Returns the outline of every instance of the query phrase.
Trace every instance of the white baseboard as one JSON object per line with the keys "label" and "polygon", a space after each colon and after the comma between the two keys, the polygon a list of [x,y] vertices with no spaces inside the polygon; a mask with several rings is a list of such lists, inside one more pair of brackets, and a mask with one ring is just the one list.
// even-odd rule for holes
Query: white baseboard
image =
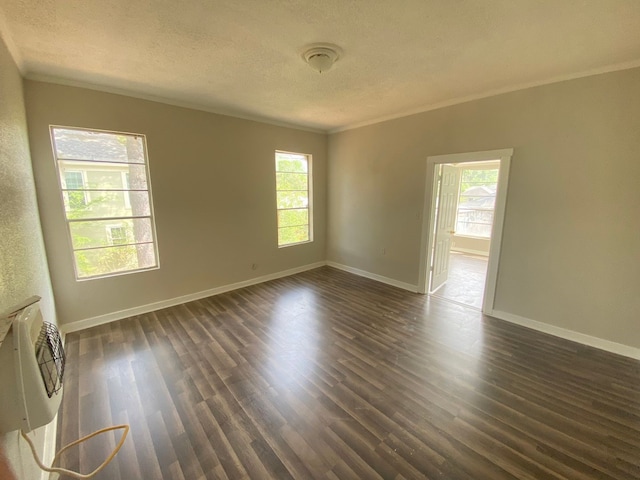
{"label": "white baseboard", "polygon": [[494,310],[490,316],[539,331],[582,344],[590,346],[616,354],[640,360],[640,349],[595,337],[535,320],[530,319],[506,312]]}
{"label": "white baseboard", "polygon": [[353,274],[371,279],[415,293],[418,291],[417,285],[413,285],[390,278],[352,267],[331,261],[327,261],[325,264],[334,268],[348,272]]}
{"label": "white baseboard", "polygon": [[292,275],[320,267],[325,266],[326,262],[323,261],[253,278],[247,280],[202,291],[149,304],[139,306],[65,324],[60,327],[64,333],[69,333],[108,323],[130,317],[147,313],[169,307],[212,296],[245,287],[288,276]]}
{"label": "white baseboard", "polygon": [[[199,292],[94,317],[66,324],[60,327],[63,334],[76,331],[173,306],[208,297],[245,287],[292,275],[327,265],[337,269],[416,293],[418,289],[417,285],[406,283],[387,277],[331,261],[322,261],[314,263],[218,287]],[[562,338],[624,356],[640,360],[640,349],[595,337],[506,312],[493,310],[489,315],[502,320],[556,336]],[[52,460],[55,448],[55,421],[46,428],[45,454],[49,453],[47,449],[52,449],[50,459],[45,455],[44,459]]]}

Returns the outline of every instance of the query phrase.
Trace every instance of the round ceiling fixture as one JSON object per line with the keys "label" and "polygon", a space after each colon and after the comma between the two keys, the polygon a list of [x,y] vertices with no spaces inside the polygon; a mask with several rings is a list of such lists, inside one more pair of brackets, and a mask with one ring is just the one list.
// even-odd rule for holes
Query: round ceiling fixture
{"label": "round ceiling fixture", "polygon": [[331,69],[333,65],[340,57],[340,49],[336,46],[328,44],[314,44],[306,49],[302,56],[305,61],[308,65],[319,73],[322,73]]}

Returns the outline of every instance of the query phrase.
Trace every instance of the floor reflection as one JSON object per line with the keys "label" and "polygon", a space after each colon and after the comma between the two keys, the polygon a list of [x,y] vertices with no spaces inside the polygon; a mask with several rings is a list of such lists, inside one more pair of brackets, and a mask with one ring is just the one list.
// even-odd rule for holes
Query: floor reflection
{"label": "floor reflection", "polygon": [[263,366],[271,370],[272,377],[280,387],[285,387],[289,389],[304,385],[315,371],[317,356],[323,345],[323,339],[320,332],[320,322],[318,309],[312,308],[316,302],[314,290],[301,288],[292,291],[288,291],[276,299],[266,324],[265,337],[268,345],[269,355],[268,362]]}
{"label": "floor reflection", "polygon": [[[107,424],[130,423],[132,438],[98,479],[163,478],[478,478],[588,478],[596,469],[606,478],[633,478],[640,429],[631,420],[639,410],[637,362],[483,316],[480,311],[436,297],[421,295],[328,268],[319,269],[67,335],[68,372],[59,419],[59,446]],[[95,458],[105,458],[102,445],[89,443],[86,450],[73,449],[64,460],[66,468],[91,471]]]}
{"label": "floor reflection", "polygon": [[447,282],[432,295],[437,296],[476,308],[481,309],[482,307],[488,261],[486,257],[472,255],[456,252],[451,252],[449,260],[449,271]]}

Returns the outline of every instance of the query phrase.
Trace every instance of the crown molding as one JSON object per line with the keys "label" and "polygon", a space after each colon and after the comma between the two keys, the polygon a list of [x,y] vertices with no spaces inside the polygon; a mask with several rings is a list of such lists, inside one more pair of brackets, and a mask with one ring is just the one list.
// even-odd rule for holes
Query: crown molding
{"label": "crown molding", "polygon": [[328,130],[328,134],[333,134],[355,129],[409,116],[443,108],[503,94],[576,79],[640,67],[640,59],[632,61],[616,64],[589,70],[573,74],[562,75],[539,81],[520,84],[513,86],[490,90],[485,92],[456,98],[432,104],[426,105],[413,109],[389,115]]}
{"label": "crown molding", "polygon": [[32,73],[28,73],[23,77],[28,80],[86,89],[159,103],[172,106],[205,112],[280,127],[320,134],[327,134],[327,130],[309,127],[292,123],[280,121],[269,118],[256,115],[241,114],[230,109],[217,108],[149,94],[134,91],[116,87],[112,87],[59,77]]}

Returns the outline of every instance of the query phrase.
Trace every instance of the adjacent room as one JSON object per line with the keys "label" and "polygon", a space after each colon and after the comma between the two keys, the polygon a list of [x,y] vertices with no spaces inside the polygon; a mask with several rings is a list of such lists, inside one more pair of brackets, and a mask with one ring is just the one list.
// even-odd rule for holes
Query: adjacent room
{"label": "adjacent room", "polygon": [[140,2],[23,1],[0,1],[0,339],[0,479],[77,479],[77,472],[99,479],[640,479],[640,32],[640,2],[635,0],[329,1]]}
{"label": "adjacent room", "polygon": [[[500,160],[489,161],[472,161],[457,164],[439,163],[436,170],[432,189],[434,198],[429,230],[433,236],[431,254],[427,262],[430,271],[428,293],[466,306],[482,309],[487,278],[491,241],[493,230],[500,169]],[[505,191],[507,180],[503,174],[502,187]],[[501,232],[497,231],[494,235],[501,236]],[[494,256],[498,254],[494,248]]]}

